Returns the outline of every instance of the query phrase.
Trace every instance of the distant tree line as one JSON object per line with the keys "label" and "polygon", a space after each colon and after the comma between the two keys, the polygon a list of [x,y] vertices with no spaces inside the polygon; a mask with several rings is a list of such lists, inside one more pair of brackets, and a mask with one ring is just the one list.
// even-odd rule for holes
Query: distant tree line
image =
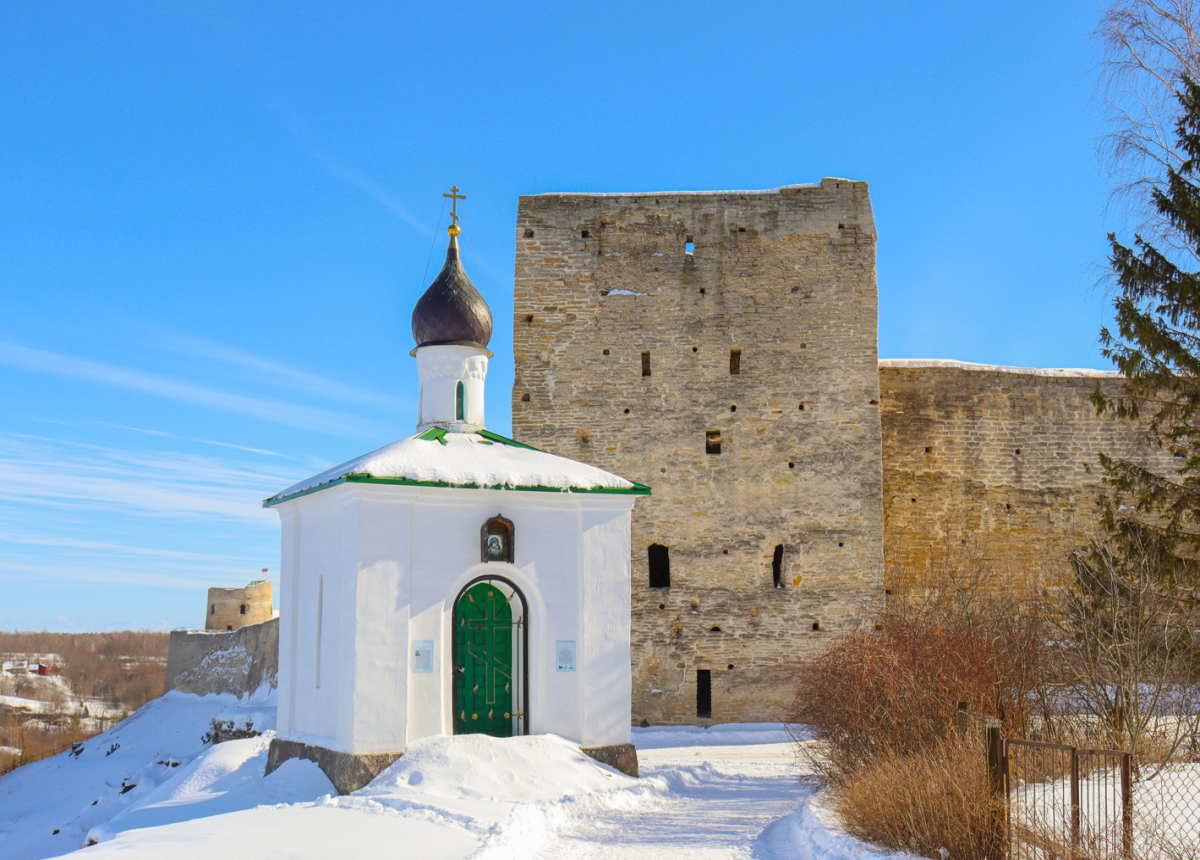
{"label": "distant tree line", "polygon": [[125,631],[98,633],[65,633],[21,631],[0,631],[0,654],[5,659],[57,655],[52,661],[61,672],[72,692],[77,698],[101,700],[111,707],[133,710],[162,694],[169,637],[168,633],[143,631]]}

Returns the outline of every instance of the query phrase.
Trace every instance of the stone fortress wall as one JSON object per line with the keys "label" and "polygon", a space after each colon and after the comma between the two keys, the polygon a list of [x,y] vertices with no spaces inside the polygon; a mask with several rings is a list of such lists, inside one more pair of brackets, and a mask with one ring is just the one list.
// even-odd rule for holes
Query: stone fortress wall
{"label": "stone fortress wall", "polygon": [[1101,449],[1163,467],[1170,458],[1147,447],[1131,424],[1097,416],[1088,396],[1097,388],[1119,393],[1122,379],[1098,371],[1040,371],[933,361],[878,362],[874,224],[866,183],[826,178],[819,184],[756,192],[537,195],[520,198],[516,231],[514,436],[535,446],[608,469],[654,488],[635,508],[633,522],[633,720],[675,724],[781,719],[791,696],[788,664],[867,620],[886,592],[960,548],[992,570],[999,585],[1032,589],[1068,573],[1067,554],[1095,529]]}
{"label": "stone fortress wall", "polygon": [[1068,554],[1095,533],[1102,473],[1096,456],[1102,451],[1129,457],[1164,472],[1172,467],[1170,455],[1146,443],[1136,424],[1098,415],[1089,397],[1098,387],[1110,396],[1120,396],[1124,382],[1118,374],[1083,370],[1033,370],[939,361],[882,361],[879,373],[882,406],[884,497],[884,548],[889,589],[920,577],[962,547],[1002,584],[1033,592],[1069,574]]}
{"label": "stone fortress wall", "polygon": [[653,496],[638,501],[633,520],[633,719],[662,723],[778,719],[791,694],[786,666],[808,647],[858,622],[861,607],[883,599],[883,519],[874,224],[866,183],[826,178],[820,184],[757,192],[614,195],[558,194],[520,197],[516,234],[514,436],[541,449],[591,463],[652,487]]}
{"label": "stone fortress wall", "polygon": [[200,695],[215,693],[227,693],[239,696],[255,693],[265,684],[270,690],[277,687],[279,626],[277,617],[264,622],[247,625],[230,632],[175,630],[171,632],[163,693],[174,690]]}
{"label": "stone fortress wall", "polygon": [[229,588],[213,587],[208,589],[208,597],[205,630],[210,631],[234,631],[245,625],[262,623],[274,618],[272,586],[270,580],[256,580],[241,588]]}

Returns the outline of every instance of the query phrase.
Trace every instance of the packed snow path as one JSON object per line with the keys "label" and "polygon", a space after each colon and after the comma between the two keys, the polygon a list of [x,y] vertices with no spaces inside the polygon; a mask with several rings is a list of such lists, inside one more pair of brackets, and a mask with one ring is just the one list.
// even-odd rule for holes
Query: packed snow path
{"label": "packed snow path", "polygon": [[[479,735],[425,737],[410,744],[404,755],[362,790],[341,797],[313,762],[294,760],[264,778],[267,747],[275,722],[274,692],[238,701],[229,696],[196,697],[174,692],[152,702],[113,729],[64,754],[26,766],[0,778],[0,856],[5,860],[38,860],[65,855],[126,860],[206,860],[241,857],[317,860],[412,858],[423,860],[512,860],[530,858],[700,858],[744,858],[762,860],[885,860],[885,856],[832,831],[812,810],[808,791],[798,784],[793,748],[779,724],[635,729],[643,779],[631,779],[584,756],[577,745],[551,734],[502,740]],[[201,738],[214,719],[262,729],[264,735],[212,745]]]}
{"label": "packed snow path", "polygon": [[810,791],[797,784],[793,748],[787,744],[763,745],[645,750],[640,753],[642,777],[665,779],[671,792],[647,801],[635,809],[610,812],[607,816],[579,820],[553,835],[550,842],[536,855],[540,858],[603,858],[647,860],[654,858],[753,858],[757,860],[789,860],[810,857],[774,824],[797,811]]}

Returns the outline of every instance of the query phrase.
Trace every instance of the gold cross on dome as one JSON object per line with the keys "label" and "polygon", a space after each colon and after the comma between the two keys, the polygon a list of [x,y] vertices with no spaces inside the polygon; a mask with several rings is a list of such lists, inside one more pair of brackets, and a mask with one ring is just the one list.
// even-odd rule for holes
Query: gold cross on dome
{"label": "gold cross on dome", "polygon": [[457,193],[460,189],[456,186],[452,186],[450,193],[443,193],[443,198],[452,198],[452,212],[451,214],[453,226],[457,226],[458,217],[456,211],[457,200],[466,200],[466,195],[461,195]]}

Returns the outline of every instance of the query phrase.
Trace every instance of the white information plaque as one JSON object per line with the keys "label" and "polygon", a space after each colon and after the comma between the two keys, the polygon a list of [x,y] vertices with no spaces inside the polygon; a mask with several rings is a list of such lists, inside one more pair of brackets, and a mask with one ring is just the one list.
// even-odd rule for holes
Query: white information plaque
{"label": "white information plaque", "polygon": [[575,672],[576,650],[576,641],[559,640],[556,644],[556,649],[557,671],[562,672]]}
{"label": "white information plaque", "polygon": [[430,640],[417,640],[413,642],[413,673],[432,673],[433,669],[434,641]]}

